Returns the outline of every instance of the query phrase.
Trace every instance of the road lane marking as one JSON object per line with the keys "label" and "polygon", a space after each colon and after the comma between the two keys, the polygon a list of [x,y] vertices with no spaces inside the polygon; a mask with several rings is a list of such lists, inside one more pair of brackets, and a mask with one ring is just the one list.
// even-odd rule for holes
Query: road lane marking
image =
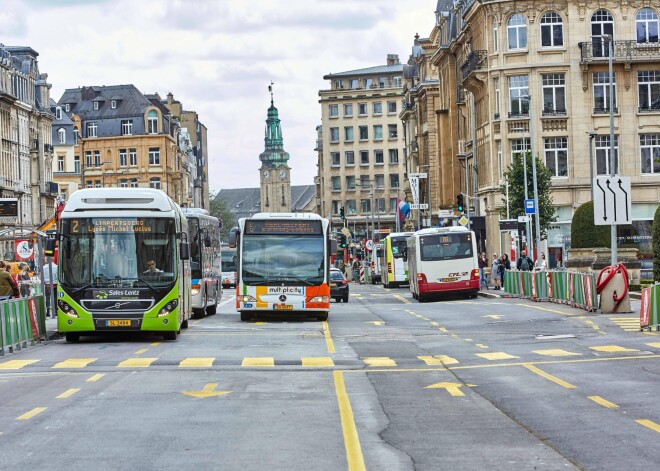
{"label": "road lane marking", "polygon": [[338,402],[343,433],[348,467],[349,471],[366,471],[364,460],[351,406],[349,398],[346,391],[343,375],[341,371],[334,371],[333,375],[335,383],[335,389]]}
{"label": "road lane marking", "polygon": [[27,366],[38,362],[42,360],[10,360],[0,364],[0,370],[11,370],[20,369]]}
{"label": "road lane marking", "polygon": [[130,358],[121,362],[116,366],[119,368],[131,368],[135,367],[140,368],[146,368],[148,367],[159,358]]}
{"label": "road lane marking", "polygon": [[27,420],[43,412],[48,408],[46,407],[37,407],[16,418],[16,420]]}
{"label": "road lane marking", "polygon": [[140,355],[147,352],[149,350],[147,349],[141,349],[135,352],[136,355]]}
{"label": "road lane marking", "polygon": [[534,305],[532,305],[521,303],[517,303],[518,306],[520,306],[549,312],[570,316],[574,316],[578,314],[576,314],[564,311],[556,310],[542,307]]}
{"label": "road lane marking", "polygon": [[334,367],[334,363],[331,357],[302,357],[302,366],[309,367]]}
{"label": "road lane marking", "polygon": [[203,386],[202,390],[196,391],[183,391],[182,394],[183,394],[198,398],[203,398],[212,397],[229,394],[233,391],[215,391],[215,389],[218,385],[218,383],[210,383]]}
{"label": "road lane marking", "polygon": [[504,352],[492,352],[488,353],[477,353],[476,355],[485,359],[494,361],[497,360],[504,360],[509,359],[520,358],[521,357],[511,355]]}
{"label": "road lane marking", "polygon": [[459,388],[464,385],[461,383],[441,382],[432,385],[426,386],[425,389],[431,388],[432,389],[445,389],[451,396],[458,397],[466,396]]}
{"label": "road lane marking", "polygon": [[51,368],[84,368],[90,364],[90,363],[95,362],[99,358],[71,358],[56,364]]}
{"label": "road lane marking", "polygon": [[87,379],[86,382],[95,382],[99,380],[105,376],[104,372],[103,374],[96,374]]}
{"label": "road lane marking", "polygon": [[323,321],[322,323],[324,335],[328,352],[329,353],[331,354],[336,352],[332,338],[330,333],[329,328],[327,321]]}
{"label": "road lane marking", "polygon": [[616,408],[620,407],[618,405],[606,400],[603,398],[599,396],[588,396],[589,399],[604,407],[609,408]]}
{"label": "road lane marking", "polygon": [[528,364],[523,364],[524,367],[533,372],[559,385],[568,389],[573,389],[577,387],[573,385],[554,376],[550,374],[545,372],[537,367],[531,364],[527,363]]}
{"label": "road lane marking", "polygon": [[656,348],[660,348],[660,342],[649,342],[651,343],[646,343],[646,345]]}
{"label": "road lane marking", "polygon": [[454,358],[450,357],[446,355],[436,355],[432,356],[418,356],[419,359],[425,362],[429,366],[439,365],[443,365],[456,364],[460,362]]}
{"label": "road lane marking", "polygon": [[161,342],[154,342],[149,345],[151,346],[156,346],[160,345]]}
{"label": "road lane marking", "polygon": [[434,321],[433,322],[432,320],[431,325],[437,327],[439,326],[439,323]]}
{"label": "road lane marking", "polygon": [[80,388],[73,388],[69,389],[63,393],[55,397],[58,399],[63,399],[67,398],[80,391]]}
{"label": "road lane marking", "polygon": [[390,366],[397,366],[395,361],[388,357],[366,357],[362,359],[367,366],[381,367]]}
{"label": "road lane marking", "polygon": [[406,304],[411,304],[411,301],[407,299],[402,296],[397,294],[398,295],[394,295],[393,297],[400,300],[401,301]]}
{"label": "road lane marking", "polygon": [[190,357],[186,358],[179,363],[179,367],[211,367],[216,357]]}
{"label": "road lane marking", "polygon": [[578,356],[583,355],[580,353],[572,352],[561,349],[548,349],[546,350],[535,350],[532,352],[540,355],[557,357],[562,356]]}
{"label": "road lane marking", "polygon": [[605,346],[601,346],[589,347],[590,349],[601,352],[615,353],[622,352],[639,352],[639,350],[634,349],[630,349],[628,348],[615,345],[607,345]]}
{"label": "road lane marking", "polygon": [[274,357],[245,357],[242,362],[242,366],[247,367],[274,367]]}
{"label": "road lane marking", "polygon": [[650,420],[644,419],[639,419],[634,421],[646,427],[659,433],[660,433],[660,424],[658,424]]}
{"label": "road lane marking", "polygon": [[489,347],[488,345],[482,344],[476,344],[476,346],[482,349],[488,349]]}

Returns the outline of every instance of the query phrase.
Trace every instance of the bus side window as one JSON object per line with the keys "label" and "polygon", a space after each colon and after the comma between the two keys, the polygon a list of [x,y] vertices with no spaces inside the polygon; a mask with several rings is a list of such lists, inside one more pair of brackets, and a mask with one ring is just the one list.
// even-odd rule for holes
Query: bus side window
{"label": "bus side window", "polygon": [[408,259],[407,248],[403,248],[402,253],[404,263],[405,261],[406,263]]}

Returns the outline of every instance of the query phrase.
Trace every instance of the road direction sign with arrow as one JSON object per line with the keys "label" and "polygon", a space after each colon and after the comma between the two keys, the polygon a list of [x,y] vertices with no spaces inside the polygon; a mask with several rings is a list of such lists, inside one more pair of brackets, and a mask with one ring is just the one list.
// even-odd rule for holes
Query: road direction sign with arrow
{"label": "road direction sign with arrow", "polygon": [[594,198],[594,223],[597,225],[622,225],[631,224],[631,182],[630,177],[608,176],[599,176],[594,178],[593,182]]}

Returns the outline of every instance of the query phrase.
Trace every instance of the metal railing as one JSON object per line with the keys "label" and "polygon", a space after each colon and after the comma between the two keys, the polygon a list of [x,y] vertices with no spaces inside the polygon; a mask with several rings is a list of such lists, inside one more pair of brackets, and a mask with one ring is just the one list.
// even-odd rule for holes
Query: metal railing
{"label": "metal railing", "polygon": [[[613,43],[613,53],[612,60],[615,62],[653,62],[660,61],[660,43],[639,43],[635,40],[615,40]],[[594,62],[605,62],[609,59],[608,50],[608,44],[606,40],[596,40],[589,42],[582,42],[578,44],[581,50],[581,64],[586,64]]]}
{"label": "metal railing", "polygon": [[466,80],[474,71],[483,69],[487,68],[487,59],[488,51],[484,50],[474,50],[468,55],[467,59],[461,66],[463,80]]}

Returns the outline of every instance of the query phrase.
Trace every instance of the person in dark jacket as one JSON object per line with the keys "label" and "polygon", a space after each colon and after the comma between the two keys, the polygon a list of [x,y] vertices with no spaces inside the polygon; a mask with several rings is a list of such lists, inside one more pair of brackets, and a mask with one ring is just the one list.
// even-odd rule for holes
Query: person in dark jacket
{"label": "person in dark jacket", "polygon": [[530,257],[528,257],[525,250],[523,250],[517,262],[517,269],[520,271],[532,271],[534,268],[534,263]]}
{"label": "person in dark jacket", "polygon": [[17,284],[11,275],[11,274],[6,271],[4,261],[0,261],[0,297],[16,297],[20,296],[19,289]]}

